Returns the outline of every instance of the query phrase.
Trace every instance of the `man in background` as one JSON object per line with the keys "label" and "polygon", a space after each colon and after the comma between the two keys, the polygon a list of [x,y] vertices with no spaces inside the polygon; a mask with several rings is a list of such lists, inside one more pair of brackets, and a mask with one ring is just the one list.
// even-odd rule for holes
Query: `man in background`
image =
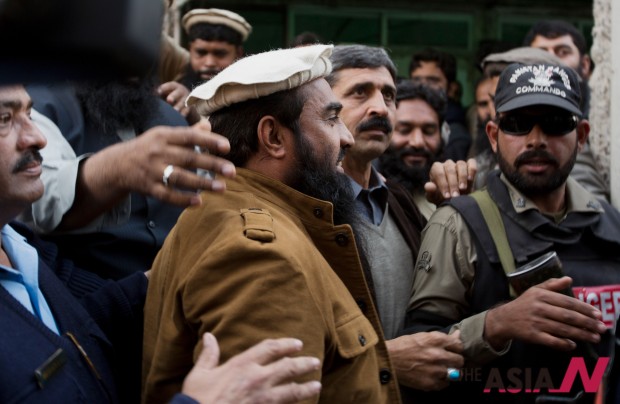
{"label": "man in background", "polygon": [[444,121],[447,100],[444,93],[427,85],[403,80],[397,84],[395,125],[390,147],[379,158],[381,172],[389,179],[400,183],[412,194],[415,204],[424,217],[428,219],[435,209],[435,205],[429,202],[426,198],[424,187],[425,183],[429,181],[429,176],[432,164],[437,161],[443,161],[443,152],[444,144],[441,134],[441,128]]}
{"label": "man in background", "polygon": [[583,80],[587,82],[591,75],[593,67],[592,61],[588,53],[587,43],[582,33],[574,26],[566,21],[558,20],[543,20],[533,25],[524,38],[523,45],[542,49],[558,57],[562,62],[576,71]]}
{"label": "man in background", "polygon": [[195,9],[185,14],[182,20],[182,24],[188,36],[189,44],[190,61],[183,75],[178,81],[190,90],[210,79],[243,55],[243,44],[247,39],[252,30],[251,25],[240,15],[228,10],[210,8],[212,9]]}
{"label": "man in background", "polygon": [[[453,55],[433,48],[428,48],[413,55],[409,66],[410,78],[414,81],[421,82],[438,89],[444,92],[447,96],[450,83],[455,82],[457,67],[456,60]],[[446,146],[444,151],[446,159],[450,159],[454,161],[462,160],[466,160],[471,142],[471,136],[467,129],[464,108],[457,102],[452,99],[448,99],[448,104],[446,112],[446,121],[449,131],[442,129],[442,134]]]}

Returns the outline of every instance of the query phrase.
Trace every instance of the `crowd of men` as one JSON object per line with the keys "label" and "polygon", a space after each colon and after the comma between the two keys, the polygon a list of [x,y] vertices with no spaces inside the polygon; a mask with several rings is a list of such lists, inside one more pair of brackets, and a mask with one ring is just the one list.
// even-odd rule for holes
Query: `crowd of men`
{"label": "crowd of men", "polygon": [[[243,46],[253,29],[243,17],[225,9],[194,9],[181,19],[188,38],[188,52],[163,37],[161,69],[139,77],[0,87],[0,137],[1,169],[0,310],[6,319],[0,351],[0,402],[72,402],[279,403],[300,402],[418,403],[463,400],[470,402],[616,402],[620,397],[618,370],[614,366],[615,322],[605,323],[604,294],[620,293],[620,214],[607,201],[609,194],[588,146],[588,80],[593,69],[582,34],[563,21],[544,21],[532,27],[521,48],[486,56],[475,90],[474,125],[450,91],[456,81],[456,58],[430,47],[412,56],[408,75],[400,76],[386,49],[364,45],[324,45],[317,34],[303,33],[293,47],[244,56]],[[513,271],[552,253],[561,261],[562,272],[536,278],[525,291],[510,283]],[[585,366],[569,387],[562,382],[577,357]],[[572,290],[594,288],[581,301]]]}

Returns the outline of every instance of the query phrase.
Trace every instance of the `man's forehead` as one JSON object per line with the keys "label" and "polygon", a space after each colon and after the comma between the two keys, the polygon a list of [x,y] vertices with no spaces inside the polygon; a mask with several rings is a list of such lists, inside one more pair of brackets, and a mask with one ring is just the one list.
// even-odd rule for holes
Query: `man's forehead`
{"label": "man's forehead", "polygon": [[335,95],[332,89],[324,78],[319,78],[303,85],[303,90],[306,94],[306,101],[304,107],[313,104],[313,105],[323,109],[340,109],[341,104]]}
{"label": "man's forehead", "polygon": [[14,108],[24,106],[30,107],[32,104],[31,98],[27,93],[22,85],[14,85],[12,86],[4,86],[0,87],[0,105]]}
{"label": "man's forehead", "polygon": [[475,92],[476,98],[488,98],[490,93],[493,88],[494,90],[493,82],[489,79],[489,80],[484,82],[477,86]]}
{"label": "man's forehead", "polygon": [[195,47],[203,48],[218,49],[225,49],[236,48],[237,45],[224,41],[218,40],[209,40],[197,38],[190,43]]}
{"label": "man's forehead", "polygon": [[422,99],[417,98],[408,99],[400,100],[396,110],[398,119],[407,119],[413,111],[418,116],[423,115],[424,119],[428,119],[438,123],[439,120],[438,115],[429,103]]}
{"label": "man's forehead", "polygon": [[420,61],[418,67],[413,69],[412,71],[412,75],[417,75],[421,74],[421,70],[425,70],[425,73],[430,73],[439,74],[443,76],[443,72],[437,62],[433,61]]}
{"label": "man's forehead", "polygon": [[552,38],[548,37],[538,34],[532,42],[531,46],[536,47],[552,47],[557,46],[562,44],[570,46],[572,48],[576,48],[572,37],[568,34],[559,36]]}
{"label": "man's forehead", "polygon": [[375,68],[348,68],[342,69],[337,72],[339,79],[336,86],[340,83],[345,83],[349,86],[365,83],[372,83],[379,86],[395,87],[394,81],[388,69],[383,66]]}

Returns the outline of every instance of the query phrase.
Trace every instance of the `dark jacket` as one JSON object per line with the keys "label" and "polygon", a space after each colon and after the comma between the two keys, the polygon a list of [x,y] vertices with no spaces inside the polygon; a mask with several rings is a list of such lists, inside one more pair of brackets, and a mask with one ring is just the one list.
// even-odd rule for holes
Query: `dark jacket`
{"label": "dark jacket", "polygon": [[[514,211],[507,189],[496,172],[489,176],[488,191],[499,208],[516,265],[520,266],[550,251],[556,251],[562,263],[563,273],[573,278],[573,286],[590,286],[620,284],[620,232],[620,213],[604,201],[599,202],[605,213],[570,212],[561,223],[557,224],[537,211],[530,210],[519,214]],[[472,299],[472,314],[486,310],[503,301],[509,300],[508,282],[500,263],[498,254],[480,210],[470,197],[456,199],[450,202],[466,220],[471,233],[475,235],[476,250],[479,254],[476,269],[476,279]],[[557,388],[563,378],[571,358],[577,356],[585,356],[588,369],[592,370],[599,353],[604,356],[609,356],[609,335],[604,335],[603,342],[594,348],[580,343],[576,351],[568,353],[554,351],[546,347],[514,341],[509,353],[488,366],[486,372],[493,368],[507,369],[512,368],[548,369]],[[571,393],[577,394],[580,388],[577,381]],[[514,401],[523,402],[533,397],[526,396]],[[584,396],[584,403],[593,398]]]}
{"label": "dark jacket", "polygon": [[[489,193],[499,209],[516,265],[520,266],[550,251],[556,251],[562,263],[564,273],[572,277],[574,286],[586,286],[620,284],[620,214],[606,203],[595,199],[591,203],[600,204],[603,211],[583,212],[579,211],[569,212],[564,220],[557,224],[536,210],[526,210],[520,213],[516,212],[506,186],[499,177],[499,171],[489,174],[487,186]],[[554,387],[559,387],[572,357],[585,357],[588,368],[591,373],[599,353],[608,357],[613,350],[609,343],[612,335],[604,335],[604,342],[595,347],[580,343],[576,350],[568,353],[553,350],[546,347],[513,340],[509,352],[483,367],[470,370],[469,375],[477,372],[479,382],[472,381],[452,383],[450,387],[436,395],[429,394],[427,398],[449,400],[467,396],[478,402],[535,402],[537,394],[482,393],[491,372],[496,372],[504,378],[503,382],[507,384],[506,376],[509,368],[532,370],[532,388],[543,368],[548,371]],[[489,231],[478,206],[472,197],[453,198],[448,203],[457,210],[466,222],[474,241],[477,258],[473,291],[470,300],[470,313],[463,313],[463,318],[485,311],[496,305],[510,300],[508,281]],[[422,324],[428,324],[427,329],[443,327],[446,331],[454,322],[429,313],[411,312],[408,319],[410,324],[415,324],[417,331],[425,330]],[[576,378],[572,395],[577,394],[581,387],[580,379]],[[591,402],[592,397],[585,395],[583,402]],[[517,379],[526,380],[523,373]]]}
{"label": "dark jacket", "polygon": [[387,180],[386,184],[388,188],[388,204],[390,208],[389,212],[393,215],[397,226],[411,250],[414,260],[418,253],[421,239],[421,233],[427,221],[419,211],[415,204],[411,194],[401,185],[393,181]]}
{"label": "dark jacket", "polygon": [[[138,357],[124,356],[131,352],[139,352],[142,320],[142,307],[146,292],[147,281],[145,275],[137,274],[118,283],[112,282],[103,283],[58,257],[56,246],[38,239],[23,225],[12,223],[12,227],[26,238],[39,252],[39,285],[54,316],[61,335],[55,334],[0,286],[0,311],[4,326],[0,336],[0,402],[6,403],[19,402],[78,402],[99,403],[123,401],[132,402],[139,390],[139,378],[133,377],[133,392],[129,392],[127,384],[128,370],[139,370],[135,362]],[[102,288],[83,297],[81,304],[67,289],[54,271],[68,282],[78,295],[99,286]],[[58,358],[46,367],[45,362],[56,354]],[[37,380],[36,371],[41,370],[41,376]],[[78,343],[85,354],[79,351]],[[92,364],[87,364],[86,355]]]}

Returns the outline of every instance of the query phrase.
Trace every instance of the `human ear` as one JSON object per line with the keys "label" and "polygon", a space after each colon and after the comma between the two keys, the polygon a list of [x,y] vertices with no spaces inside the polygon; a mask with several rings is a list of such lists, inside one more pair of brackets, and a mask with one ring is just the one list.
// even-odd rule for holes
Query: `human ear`
{"label": "human ear", "polygon": [[588,121],[584,119],[583,118],[578,124],[576,128],[577,137],[577,141],[579,150],[580,152],[581,150],[587,141],[590,131],[590,126]]}
{"label": "human ear", "polygon": [[491,145],[492,149],[494,153],[497,153],[497,145],[499,132],[499,128],[497,123],[495,121],[491,120],[491,121],[487,122],[486,129],[486,133]]}
{"label": "human ear", "polygon": [[287,145],[285,129],[273,116],[265,116],[260,119],[257,127],[257,131],[259,150],[260,150],[274,158],[279,159],[284,158],[286,154]]}
{"label": "human ear", "polygon": [[592,61],[589,55],[583,55],[580,61],[581,67],[581,68],[584,78],[584,80],[588,80],[590,78],[592,66]]}

